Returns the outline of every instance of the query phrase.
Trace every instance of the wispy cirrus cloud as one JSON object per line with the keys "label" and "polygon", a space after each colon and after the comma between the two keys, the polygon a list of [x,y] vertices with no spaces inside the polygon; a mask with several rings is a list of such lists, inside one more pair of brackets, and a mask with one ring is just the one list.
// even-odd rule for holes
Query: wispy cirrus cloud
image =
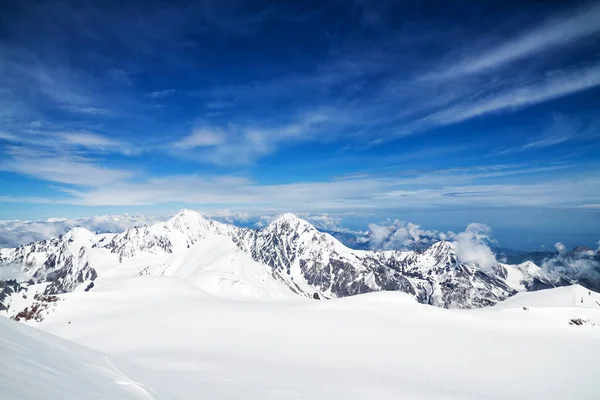
{"label": "wispy cirrus cloud", "polygon": [[[544,65],[547,55],[561,51],[567,45],[571,45],[571,50],[575,49],[584,41],[600,34],[600,3],[595,2],[576,10],[546,18],[541,24],[526,28],[512,37],[493,39],[494,31],[481,41],[486,46],[475,43],[450,53],[441,65],[416,77],[417,87],[425,94],[432,93],[430,86],[436,87],[435,97],[441,95],[438,88],[442,87],[442,97],[448,100],[440,107],[435,107],[423,117],[402,122],[398,131],[399,135],[411,134],[495,114],[515,112],[521,109],[571,95],[600,86],[600,65],[593,62],[552,69]],[[526,59],[532,59],[524,69],[521,63]],[[494,41],[498,44],[489,46]]]}
{"label": "wispy cirrus cloud", "polygon": [[540,82],[530,83],[523,86],[505,88],[499,91],[464,101],[459,101],[455,104],[410,123],[404,128],[406,133],[442,126],[456,124],[477,117],[509,110],[513,111],[529,106],[545,102],[592,88],[600,86],[600,65],[594,65],[590,67],[573,71],[555,71]]}
{"label": "wispy cirrus cloud", "polygon": [[263,156],[276,151],[280,145],[285,144],[321,140],[325,139],[319,136],[325,129],[330,128],[330,137],[337,133],[333,130],[339,122],[339,118],[346,118],[333,113],[329,113],[325,110],[315,110],[305,113],[290,121],[277,123],[260,123],[245,125],[226,124],[222,126],[216,125],[202,125],[194,128],[190,134],[170,144],[173,151],[184,152],[189,155],[198,156],[201,161],[219,165],[239,165],[248,164]]}
{"label": "wispy cirrus cloud", "polygon": [[14,172],[50,182],[88,187],[109,185],[126,180],[134,175],[134,171],[108,167],[98,160],[67,152],[63,152],[58,155],[52,151],[36,150],[18,147],[9,147],[6,151],[6,156],[0,160],[0,171]]}
{"label": "wispy cirrus cloud", "polygon": [[173,89],[162,89],[164,90],[160,90],[147,93],[147,97],[154,99],[159,99],[163,98],[168,97],[177,93],[177,90]]}
{"label": "wispy cirrus cloud", "polygon": [[[259,183],[247,177],[231,175],[175,175],[156,178],[139,176],[131,181],[131,171],[111,170],[107,171],[78,163],[84,161],[75,159],[56,164],[43,160],[40,166],[24,167],[18,164],[19,171],[53,181],[74,184],[73,188],[61,188],[67,197],[64,202],[70,204],[97,206],[146,205],[176,202],[208,206],[223,206],[247,209],[308,211],[363,210],[403,208],[410,209],[466,207],[559,207],[593,204],[600,196],[596,187],[600,187],[600,182],[596,175],[582,176],[576,180],[548,175],[542,179],[538,173],[534,181],[523,177],[539,169],[516,166],[505,172],[469,173],[465,171],[438,173],[416,173],[411,177],[386,176],[276,184]],[[78,173],[64,171],[83,171]],[[518,179],[511,178],[518,175]]]}
{"label": "wispy cirrus cloud", "polygon": [[467,51],[465,56],[457,62],[452,62],[440,70],[423,75],[422,79],[442,80],[453,79],[467,75],[476,74],[503,67],[510,63],[529,57],[535,56],[546,51],[557,49],[569,44],[600,33],[600,3],[592,3],[561,16],[548,18],[538,26],[521,33],[491,48],[471,52]]}
{"label": "wispy cirrus cloud", "polygon": [[580,204],[582,205],[571,206],[567,208],[577,209],[596,210],[600,210],[600,204]]}
{"label": "wispy cirrus cloud", "polygon": [[502,155],[511,154],[528,151],[534,151],[554,147],[565,144],[568,142],[583,142],[595,139],[600,134],[597,128],[597,123],[594,119],[590,120],[583,120],[568,117],[562,114],[555,113],[552,117],[551,120],[542,131],[540,135],[530,137],[526,137],[527,141],[519,145],[508,147],[494,152],[493,155]]}
{"label": "wispy cirrus cloud", "polygon": [[209,147],[221,145],[227,141],[227,134],[223,129],[216,127],[198,127],[193,130],[191,134],[182,138],[173,144],[173,147],[180,149],[192,149],[200,147]]}
{"label": "wispy cirrus cloud", "polygon": [[0,139],[11,144],[13,146],[20,146],[30,150],[47,150],[51,149],[59,156],[64,151],[94,153],[102,153],[111,152],[125,154],[130,154],[138,151],[129,144],[120,140],[112,138],[106,135],[87,131],[75,131],[45,130],[37,129],[23,129],[19,135],[8,132],[0,132]]}
{"label": "wispy cirrus cloud", "polygon": [[58,112],[77,118],[102,118],[114,115],[105,96],[107,92],[105,88],[106,82],[86,72],[80,71],[53,54],[49,55],[24,47],[6,46],[0,40],[0,83],[7,89],[0,92],[0,103],[11,103],[10,114],[11,119],[17,121],[25,121],[42,117],[50,112]]}
{"label": "wispy cirrus cloud", "polygon": [[80,146],[88,148],[94,148],[98,149],[116,147],[121,145],[121,143],[115,140],[109,138],[105,136],[100,135],[89,132],[66,132],[68,133],[57,134],[58,137],[69,145]]}
{"label": "wispy cirrus cloud", "polygon": [[83,106],[70,104],[61,108],[65,109],[73,113],[85,114],[97,116],[109,115],[111,113],[108,109],[100,107]]}

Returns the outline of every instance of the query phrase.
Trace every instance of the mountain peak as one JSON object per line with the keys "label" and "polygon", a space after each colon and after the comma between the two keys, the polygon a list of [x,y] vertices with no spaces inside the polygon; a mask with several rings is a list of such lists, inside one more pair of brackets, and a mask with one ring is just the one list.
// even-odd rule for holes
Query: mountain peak
{"label": "mountain peak", "polygon": [[575,246],[577,247],[573,248],[572,253],[585,253],[593,251],[592,249],[586,246]]}
{"label": "mountain peak", "polygon": [[454,247],[452,243],[447,241],[442,240],[433,244],[427,249],[426,248],[425,253],[435,258],[437,263],[445,264],[453,262],[456,258],[456,252]]}
{"label": "mountain peak", "polygon": [[193,216],[197,216],[201,215],[200,213],[191,209],[183,208],[184,209],[180,209],[175,215],[176,216],[187,216],[191,215]]}
{"label": "mountain peak", "polygon": [[187,221],[195,221],[204,219],[204,217],[199,213],[193,210],[189,209],[182,209],[172,217],[170,218],[169,222],[182,221],[182,222]]}
{"label": "mountain peak", "polygon": [[452,243],[444,240],[442,240],[432,244],[426,251],[428,252],[437,254],[444,253],[454,254],[455,253],[455,249]]}
{"label": "mountain peak", "polygon": [[310,223],[298,217],[292,213],[284,213],[270,223],[267,228],[271,229],[280,230],[285,230],[304,231],[302,232],[316,230]]}
{"label": "mountain peak", "polygon": [[85,241],[90,240],[96,235],[89,230],[85,228],[76,226],[77,227],[72,227],[65,232],[62,236],[64,240],[80,240]]}
{"label": "mountain peak", "polygon": [[301,224],[306,225],[311,225],[308,222],[298,217],[294,214],[292,213],[284,213],[274,220],[271,224],[280,224],[287,223],[291,225],[297,225]]}
{"label": "mountain peak", "polygon": [[294,214],[289,212],[287,213],[282,214],[275,220],[281,220],[294,221],[301,220]]}
{"label": "mountain peak", "polygon": [[437,242],[432,244],[430,247],[432,249],[439,249],[454,250],[454,247],[452,243],[448,241],[444,240],[441,240]]}

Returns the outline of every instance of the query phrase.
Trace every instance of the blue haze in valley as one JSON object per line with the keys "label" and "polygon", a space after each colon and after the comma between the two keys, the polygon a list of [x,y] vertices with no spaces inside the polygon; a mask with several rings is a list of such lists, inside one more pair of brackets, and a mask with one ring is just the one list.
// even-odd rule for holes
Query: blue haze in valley
{"label": "blue haze in valley", "polygon": [[392,224],[394,220],[409,221],[431,230],[461,232],[471,221],[489,225],[499,246],[531,250],[554,249],[554,242],[597,248],[600,229],[600,2],[567,1],[263,1],[72,1],[18,1],[0,3],[0,219],[40,219],[124,213],[166,215],[185,207],[212,214],[249,212],[254,218],[288,211],[308,216],[326,214],[337,221],[336,229],[366,230],[369,223]]}

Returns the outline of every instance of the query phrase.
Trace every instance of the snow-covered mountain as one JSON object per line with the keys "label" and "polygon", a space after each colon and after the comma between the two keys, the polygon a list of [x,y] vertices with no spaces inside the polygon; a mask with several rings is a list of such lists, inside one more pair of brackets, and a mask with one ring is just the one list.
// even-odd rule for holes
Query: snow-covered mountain
{"label": "snow-covered mountain", "polygon": [[570,283],[564,279],[547,276],[542,269],[530,262],[514,265],[498,263],[486,271],[473,262],[464,262],[458,258],[453,242],[439,241],[423,251],[366,251],[349,249],[329,234],[320,232],[307,222],[291,214],[285,214],[260,230],[249,229],[210,220],[191,210],[183,210],[167,221],[147,226],[133,227],[120,234],[95,234],[83,228],[75,228],[58,238],[37,242],[11,249],[0,249],[0,264],[16,271],[17,278],[0,282],[0,308],[13,315],[52,295],[73,291],[88,290],[117,276],[154,275],[172,275],[190,277],[196,285],[209,292],[226,290],[242,296],[283,296],[285,292],[316,298],[334,298],[379,291],[399,291],[411,294],[418,302],[449,308],[476,308],[495,304],[519,292],[542,289]]}

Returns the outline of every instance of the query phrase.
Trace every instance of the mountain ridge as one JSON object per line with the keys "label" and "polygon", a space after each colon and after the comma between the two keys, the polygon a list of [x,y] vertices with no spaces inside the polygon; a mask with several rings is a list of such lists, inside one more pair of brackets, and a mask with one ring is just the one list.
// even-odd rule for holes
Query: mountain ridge
{"label": "mountain ridge", "polygon": [[[82,228],[73,229],[58,238],[32,243],[12,249],[0,249],[0,264],[18,266],[24,277],[17,285],[4,285],[11,294],[4,293],[3,308],[9,308],[10,298],[34,290],[33,296],[59,294],[90,286],[98,277],[96,253],[112,254],[119,265],[145,257],[155,260],[168,260],[195,245],[202,245],[206,238],[213,235],[226,237],[240,250],[249,255],[253,261],[265,266],[272,278],[287,285],[290,291],[303,296],[319,298],[342,297],[377,291],[401,291],[409,294],[422,303],[449,308],[476,308],[492,305],[522,291],[535,290],[568,284],[567,279],[548,276],[537,265],[524,263],[515,265],[498,263],[490,270],[484,270],[472,262],[462,262],[457,255],[454,243],[440,240],[422,251],[371,251],[350,249],[329,234],[321,232],[308,222],[290,213],[283,214],[263,228],[257,230],[239,227],[205,218],[195,211],[184,209],[166,221],[132,228],[118,234],[95,234]],[[152,268],[141,268],[135,273],[160,273],[162,269],[158,265]]]}

